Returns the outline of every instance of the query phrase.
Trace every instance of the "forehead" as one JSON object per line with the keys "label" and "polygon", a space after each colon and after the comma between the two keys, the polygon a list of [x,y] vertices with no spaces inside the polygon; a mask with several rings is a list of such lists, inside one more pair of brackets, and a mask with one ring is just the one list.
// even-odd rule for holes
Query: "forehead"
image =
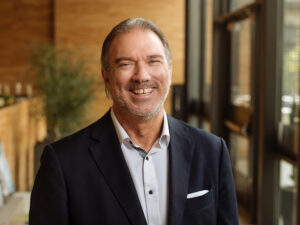
{"label": "forehead", "polygon": [[115,37],[112,42],[109,51],[109,56],[127,56],[139,54],[161,54],[165,57],[164,47],[161,41],[157,35],[153,31],[149,30],[144,30],[139,28],[136,28],[120,34]]}

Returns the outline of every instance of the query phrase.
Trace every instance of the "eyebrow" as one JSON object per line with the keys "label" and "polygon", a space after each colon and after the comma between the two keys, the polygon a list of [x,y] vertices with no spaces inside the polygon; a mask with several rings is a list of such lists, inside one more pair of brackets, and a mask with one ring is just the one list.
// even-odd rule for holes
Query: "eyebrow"
{"label": "eyebrow", "polygon": [[158,58],[163,59],[163,56],[159,54],[155,55],[151,55],[146,58],[150,58],[148,59]]}
{"label": "eyebrow", "polygon": [[[122,61],[134,61],[134,59],[130,57],[120,57],[115,59],[115,64],[117,64],[121,62]],[[158,58],[163,59],[163,56],[159,54],[155,54],[157,55],[151,55],[146,57],[149,59],[153,59]]]}
{"label": "eyebrow", "polygon": [[121,57],[116,59],[115,60],[116,65],[117,64],[121,62],[122,61],[133,61],[133,59],[129,57]]}

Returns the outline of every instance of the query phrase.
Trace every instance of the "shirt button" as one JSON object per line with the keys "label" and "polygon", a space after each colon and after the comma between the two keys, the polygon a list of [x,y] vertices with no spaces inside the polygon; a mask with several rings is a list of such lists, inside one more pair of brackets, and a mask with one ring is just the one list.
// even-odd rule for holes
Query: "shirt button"
{"label": "shirt button", "polygon": [[150,189],[149,194],[152,195],[153,193],[152,189],[151,191]]}
{"label": "shirt button", "polygon": [[146,156],[146,160],[149,160],[148,156],[147,158]]}

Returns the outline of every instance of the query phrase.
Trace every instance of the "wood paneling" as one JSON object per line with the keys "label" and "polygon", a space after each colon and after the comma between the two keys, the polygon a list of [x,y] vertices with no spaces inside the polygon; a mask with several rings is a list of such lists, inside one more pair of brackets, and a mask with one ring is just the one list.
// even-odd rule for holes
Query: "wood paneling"
{"label": "wood paneling", "polygon": [[[34,84],[35,78],[28,65],[28,58],[30,54],[30,45],[34,42],[50,42],[54,39],[56,45],[60,48],[68,48],[87,61],[88,72],[97,76],[100,82],[98,95],[90,112],[90,121],[95,120],[105,113],[111,103],[106,97],[100,71],[100,64],[99,60],[102,42],[111,28],[124,19],[131,17],[142,17],[152,20],[163,30],[169,42],[173,57],[173,83],[184,83],[184,76],[185,10],[185,0],[179,0],[146,0],[69,0],[11,0],[0,2],[0,83],[9,83],[12,91],[16,81],[25,84],[30,83]],[[34,177],[34,160],[33,149],[36,142],[42,140],[46,133],[45,121],[36,119],[33,115],[33,106],[38,104],[33,99],[0,109],[0,140],[3,144],[17,190],[24,191],[31,187]],[[170,95],[165,104],[167,112],[171,111]]]}
{"label": "wood paneling", "polygon": [[11,90],[13,90],[13,85],[18,81],[24,84],[29,83],[34,83],[34,76],[30,71],[28,65],[28,57],[30,54],[30,45],[34,42],[50,42],[53,38],[53,13],[52,0],[11,0],[7,1],[0,1],[0,59],[0,83],[7,83],[11,85]]}
{"label": "wood paneling", "polygon": [[[12,92],[16,82],[35,84],[35,78],[28,65],[28,58],[30,54],[30,45],[34,42],[50,42],[54,40],[57,47],[70,49],[78,55],[86,60],[88,72],[94,74],[99,80],[99,90],[98,95],[89,113],[91,122],[104,114],[112,103],[106,97],[100,71],[100,64],[99,60],[102,42],[111,28],[124,19],[131,17],[142,17],[154,21],[163,31],[169,41],[173,57],[173,83],[184,83],[184,74],[185,4],[185,0],[154,0],[150,1],[142,0],[14,0],[0,2],[0,83],[10,84]],[[0,109],[0,140],[4,145],[5,150],[17,190],[26,190],[32,185],[34,177],[34,163],[33,148],[36,141],[44,139],[46,130],[44,121],[32,119],[32,112],[33,100],[28,100],[11,106]],[[167,112],[171,111],[170,95],[165,104]]]}
{"label": "wood paneling", "polygon": [[41,116],[40,112],[41,100],[34,98],[32,99],[28,99],[10,106],[5,107],[0,109],[0,142],[2,142],[7,160],[12,174],[14,183],[18,191],[26,191],[32,187],[34,179],[34,149],[36,142],[43,141],[46,135],[46,123],[44,117]]}
{"label": "wood paneling", "polygon": [[[153,1],[144,0],[55,0],[55,26],[55,44],[60,48],[66,48],[70,49],[77,54],[82,57],[87,61],[89,70],[102,81],[100,70],[100,65],[99,61],[101,48],[102,43],[105,37],[112,28],[121,21],[130,17],[142,17],[154,21],[164,32],[169,42],[173,57],[173,83],[184,83],[184,61],[185,25],[185,0],[151,0]],[[106,98],[103,92],[103,82],[99,90],[99,96],[95,102],[93,109],[91,111],[91,118],[93,120],[104,114],[111,104]],[[166,110],[170,113],[171,106],[170,96],[166,103]]]}

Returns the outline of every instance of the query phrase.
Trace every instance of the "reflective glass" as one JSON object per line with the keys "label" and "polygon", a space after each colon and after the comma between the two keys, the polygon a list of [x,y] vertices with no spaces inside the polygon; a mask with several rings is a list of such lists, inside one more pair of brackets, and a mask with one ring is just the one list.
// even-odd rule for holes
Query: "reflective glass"
{"label": "reflective glass", "polygon": [[[187,78],[186,83],[187,87],[186,91],[187,97],[187,105],[193,104],[193,102],[200,102],[200,75],[199,77],[200,71],[199,65],[200,53],[200,27],[200,15],[199,11],[201,6],[200,1],[189,0],[187,5],[189,13],[187,15],[188,32],[187,39],[187,56],[189,61],[187,64]],[[188,115],[188,123],[194,126],[199,127],[199,120],[198,116],[192,115]]]}
{"label": "reflective glass", "polygon": [[201,123],[201,127],[202,129],[207,131],[210,132],[211,132],[211,123],[205,120],[202,120]]}
{"label": "reflective glass", "polygon": [[236,134],[231,132],[230,137],[230,142],[229,140],[230,145],[230,149],[232,165],[234,169],[234,171],[239,173],[241,175],[248,178],[252,176],[251,169],[251,163],[250,144],[251,144],[248,138]]}
{"label": "reflective glass", "polygon": [[212,51],[213,31],[213,0],[207,0],[206,3],[206,11],[205,9],[206,14],[205,21],[206,19],[205,30],[205,72],[204,81],[205,85],[203,85],[203,93],[204,101],[206,102],[210,102],[211,100],[211,93],[212,73]]}
{"label": "reflective glass", "polygon": [[296,215],[297,203],[296,198],[297,200],[296,175],[296,167],[295,167],[291,164],[281,159],[280,164],[280,168],[279,197],[279,210],[278,225],[296,225]]}
{"label": "reflective glass", "polygon": [[253,165],[252,150],[251,152],[252,146],[252,142],[247,138],[243,136],[236,134],[232,132],[229,137],[229,148],[231,160],[235,181],[237,196],[239,200],[239,203],[241,207],[249,212],[251,211],[251,206],[253,202]]}
{"label": "reflective glass", "polygon": [[279,141],[285,150],[292,152],[297,154],[299,147],[299,115],[300,99],[299,95],[300,91],[299,87],[300,79],[299,73],[300,59],[300,0],[284,0],[283,15],[283,26],[282,65],[281,88],[281,96],[280,120],[278,130]]}
{"label": "reflective glass", "polygon": [[233,11],[248,4],[255,2],[255,0],[231,0],[230,3],[230,11]]}
{"label": "reflective glass", "polygon": [[240,22],[234,23],[231,28],[231,90],[231,104],[238,106],[251,106],[251,77],[252,47],[252,39],[254,36],[254,23],[251,19],[247,19]]}

